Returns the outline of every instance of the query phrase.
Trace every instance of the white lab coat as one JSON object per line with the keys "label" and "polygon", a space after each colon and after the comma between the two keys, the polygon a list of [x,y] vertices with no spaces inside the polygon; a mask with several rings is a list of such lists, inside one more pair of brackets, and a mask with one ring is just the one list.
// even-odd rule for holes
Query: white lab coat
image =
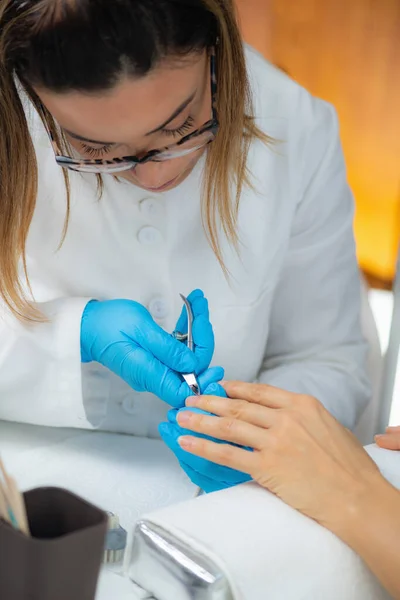
{"label": "white lab coat", "polygon": [[62,172],[55,162],[49,140],[37,116],[28,113],[38,159],[40,181],[37,202],[27,247],[28,269],[35,300],[51,321],[30,326],[22,325],[2,309],[0,340],[0,418],[52,426],[95,427],[147,436],[157,436],[157,426],[169,408],[154,395],[132,391],[124,382],[97,364],[80,365],[80,317],[88,299],[131,298],[145,305],[163,328],[172,332],[181,308],[180,294],[200,287],[208,298],[217,343],[213,363],[224,366],[227,378],[266,382],[288,390],[313,394],[347,426],[352,427],[369,398],[370,391],[366,373],[366,344],[360,330],[360,284],[352,231],[353,199],[347,184],[336,115],[331,106],[313,97],[251,50],[246,49],[252,85],[257,125],[278,141],[270,148],[256,141],[251,148],[249,163],[255,189],[246,189],[242,194],[239,219],[240,257],[222,237],[225,262],[231,276],[227,282],[209,246],[201,222],[201,181],[204,159],[179,187],[163,194],[150,194],[132,185],[104,176],[104,195],[99,200],[95,175],[70,173],[72,201],[68,235],[59,250],[66,210],[66,197]]}

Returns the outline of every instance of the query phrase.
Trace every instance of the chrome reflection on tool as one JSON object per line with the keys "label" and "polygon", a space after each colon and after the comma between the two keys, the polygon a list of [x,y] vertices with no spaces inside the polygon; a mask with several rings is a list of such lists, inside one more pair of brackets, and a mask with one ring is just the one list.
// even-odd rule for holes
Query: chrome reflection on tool
{"label": "chrome reflection on tool", "polygon": [[[186,344],[188,348],[192,351],[194,350],[193,331],[193,322],[194,318],[192,309],[189,301],[184,295],[180,294],[180,296],[184,303],[187,313],[188,330],[186,334],[176,331],[173,334],[174,338]],[[182,374],[183,379],[184,379],[191,390],[195,395],[200,395],[200,387],[197,381],[196,375],[193,372],[188,374]]]}
{"label": "chrome reflection on tool", "polygon": [[135,528],[129,575],[130,579],[155,598],[159,600],[233,600],[234,596],[226,577],[219,566],[211,559],[178,538],[172,533],[146,519],[142,519],[137,524]]}

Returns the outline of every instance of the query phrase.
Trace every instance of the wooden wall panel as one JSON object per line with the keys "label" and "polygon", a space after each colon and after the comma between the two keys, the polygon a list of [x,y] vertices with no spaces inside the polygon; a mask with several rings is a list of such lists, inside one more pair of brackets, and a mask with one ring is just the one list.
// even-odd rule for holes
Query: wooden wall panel
{"label": "wooden wall panel", "polygon": [[356,198],[357,213],[355,225],[359,259],[362,267],[379,278],[390,279],[394,274],[396,250],[400,235],[400,0],[237,0],[245,38],[271,60],[286,70],[312,93],[333,103],[338,111],[350,182]]}

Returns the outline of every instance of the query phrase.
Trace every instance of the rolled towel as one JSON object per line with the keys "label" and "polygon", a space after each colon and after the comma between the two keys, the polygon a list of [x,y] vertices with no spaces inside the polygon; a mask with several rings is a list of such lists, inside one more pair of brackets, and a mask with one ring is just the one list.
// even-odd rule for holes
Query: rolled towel
{"label": "rolled towel", "polygon": [[[250,483],[173,506],[149,515],[138,524],[137,541],[145,528],[158,534],[165,542],[146,556],[134,551],[130,577],[160,600],[172,600],[177,597],[198,598],[191,595],[183,595],[185,562],[182,558],[182,552],[188,558],[211,576],[208,594],[200,596],[211,600],[215,598],[246,600],[388,600],[389,596],[363,562],[353,551],[330,532],[286,505],[276,497],[254,483]],[[391,452],[372,446],[367,449],[387,479],[400,489],[400,453]],[[163,571],[168,551],[168,561],[175,560],[178,554],[171,551],[171,546],[180,552],[180,573],[176,565]],[[218,596],[217,587],[221,588],[222,578],[228,589]]]}

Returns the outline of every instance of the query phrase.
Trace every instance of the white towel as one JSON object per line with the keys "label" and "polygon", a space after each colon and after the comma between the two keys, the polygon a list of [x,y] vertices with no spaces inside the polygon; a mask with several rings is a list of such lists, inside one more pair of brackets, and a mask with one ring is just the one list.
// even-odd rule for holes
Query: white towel
{"label": "white towel", "polygon": [[[387,600],[389,597],[359,557],[335,536],[315,522],[294,511],[274,496],[253,483],[210,495],[148,515],[146,519],[160,526],[214,561],[221,569],[231,584],[235,600]],[[368,450],[387,478],[400,488],[400,454],[372,447]]]}

